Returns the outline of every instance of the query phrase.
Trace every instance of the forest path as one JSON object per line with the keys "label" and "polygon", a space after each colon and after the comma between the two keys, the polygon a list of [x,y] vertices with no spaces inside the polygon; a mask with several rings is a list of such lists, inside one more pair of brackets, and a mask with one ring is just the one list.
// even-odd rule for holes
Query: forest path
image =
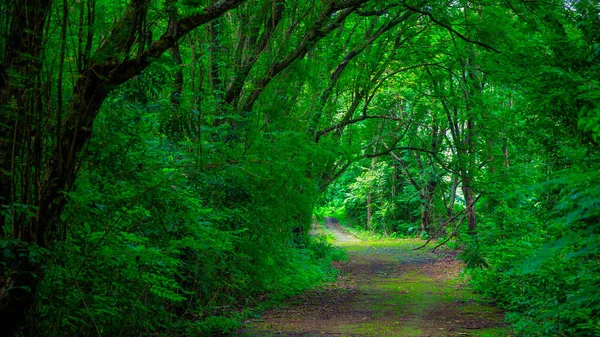
{"label": "forest path", "polygon": [[489,337],[510,335],[503,322],[503,316],[499,311],[471,292],[458,276],[462,264],[455,259],[455,253],[447,251],[433,254],[426,250],[413,250],[424,242],[417,239],[403,239],[368,242],[358,240],[343,230],[334,218],[325,219],[325,229],[337,237],[336,245],[348,252],[348,261],[334,263],[340,274],[339,280],[291,299],[285,307],[264,313],[262,321],[249,324],[250,336],[271,337],[277,336],[300,337],[329,336],[368,337],[387,336],[414,337],[471,336]]}
{"label": "forest path", "polygon": [[338,220],[333,217],[324,217],[324,225],[327,231],[332,234],[335,238],[337,243],[356,242],[360,242],[360,240],[351,235],[341,228]]}

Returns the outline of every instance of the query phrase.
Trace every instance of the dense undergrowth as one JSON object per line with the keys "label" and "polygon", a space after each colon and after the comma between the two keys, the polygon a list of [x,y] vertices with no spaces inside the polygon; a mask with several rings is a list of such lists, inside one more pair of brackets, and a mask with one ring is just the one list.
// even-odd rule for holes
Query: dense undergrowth
{"label": "dense undergrowth", "polygon": [[538,188],[553,188],[552,201],[553,207],[549,209],[528,207],[524,204],[515,203],[520,197],[511,198],[506,204],[501,205],[482,223],[482,230],[477,243],[468,243],[464,255],[468,261],[475,255],[481,261],[485,261],[485,265],[471,265],[470,271],[473,287],[487,296],[496,299],[507,312],[506,318],[525,336],[600,336],[600,296],[597,290],[600,285],[600,265],[598,259],[600,227],[598,223],[598,199],[597,188],[592,182],[598,179],[598,172],[589,172],[547,182]]}
{"label": "dense undergrowth", "polygon": [[134,330],[143,335],[207,335],[235,330],[248,315],[256,315],[260,308],[314,286],[335,276],[330,262],[342,255],[325,240],[308,236],[311,219],[302,216],[311,212],[298,208],[307,204],[290,181],[279,186],[266,186],[273,182],[251,177],[261,175],[260,167],[241,164],[221,170],[202,169],[199,160],[215,161],[215,151],[198,149],[190,142],[182,141],[175,143],[162,136],[154,127],[158,113],[140,115],[140,107],[117,99],[97,124],[98,130],[88,147],[88,154],[63,216],[65,241],[55,247],[39,290],[40,325],[36,334],[43,336],[99,335],[110,336],[128,335]]}
{"label": "dense undergrowth", "polygon": [[[499,200],[490,195],[479,211],[479,229],[477,235],[466,235],[467,229],[464,224],[458,227],[458,237],[449,238],[448,229],[436,232],[443,233],[424,249],[431,249],[442,243],[460,252],[459,256],[465,263],[465,274],[469,276],[470,284],[475,291],[492,300],[506,312],[506,321],[511,324],[517,336],[600,336],[600,296],[596,290],[600,285],[600,265],[598,261],[599,239],[597,186],[593,182],[599,178],[597,172],[587,172],[550,180],[533,185],[505,185]],[[390,232],[378,226],[367,226],[360,217],[352,218],[344,209],[353,203],[349,197],[350,203],[337,208],[334,201],[319,209],[323,214],[336,217],[350,232],[364,240],[375,240],[388,237],[405,237],[406,233],[400,226],[398,232]]]}

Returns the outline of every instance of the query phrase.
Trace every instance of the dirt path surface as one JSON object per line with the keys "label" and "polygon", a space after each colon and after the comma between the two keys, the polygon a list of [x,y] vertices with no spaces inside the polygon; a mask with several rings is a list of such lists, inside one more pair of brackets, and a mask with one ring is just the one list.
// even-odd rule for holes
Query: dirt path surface
{"label": "dirt path surface", "polygon": [[360,240],[351,235],[342,229],[340,225],[338,220],[332,217],[324,217],[324,223],[326,230],[332,234],[335,238],[337,243],[352,242],[360,242]]}
{"label": "dirt path surface", "polygon": [[348,261],[334,263],[341,274],[337,282],[306,293],[289,301],[288,306],[265,313],[262,320],[249,324],[250,336],[264,337],[271,336],[305,337],[322,336],[374,337],[378,336],[425,337],[460,336],[505,337],[510,335],[503,322],[502,314],[470,291],[458,276],[461,266],[452,252],[430,253],[426,250],[412,250],[422,244],[422,240],[410,239],[363,242],[346,233],[333,218],[325,219],[325,229],[336,237],[337,245],[348,252]]}

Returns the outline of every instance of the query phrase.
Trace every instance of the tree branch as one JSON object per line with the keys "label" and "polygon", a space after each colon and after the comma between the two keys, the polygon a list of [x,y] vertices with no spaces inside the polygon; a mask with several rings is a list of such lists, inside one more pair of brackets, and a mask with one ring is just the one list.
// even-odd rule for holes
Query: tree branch
{"label": "tree branch", "polygon": [[484,48],[495,52],[500,54],[500,51],[491,46],[479,41],[470,39],[460,33],[454,29],[448,24],[443,23],[437,19],[428,11],[418,9],[407,4],[406,1],[403,1],[404,6],[408,9],[415,12],[425,15],[430,18],[433,22],[449,31],[450,33],[454,34],[464,41],[474,44],[478,45]]}
{"label": "tree branch", "polygon": [[[334,4],[323,11],[313,26],[304,36],[301,44],[296,47],[293,51],[280,61],[271,65],[262,78],[257,81],[254,86],[255,89],[250,93],[242,109],[244,111],[250,111],[255,102],[266,87],[270,83],[272,79],[298,59],[305,56],[310,48],[342,24],[342,23],[350,14],[356,10],[356,7],[343,7],[344,9],[339,12],[332,22],[327,23],[333,14],[340,10]],[[367,1],[365,0],[355,1],[361,4]]]}
{"label": "tree branch", "polygon": [[380,10],[370,11],[357,11],[357,14],[360,16],[380,16],[388,13],[391,8],[399,6],[398,4],[390,4],[384,8]]}
{"label": "tree branch", "polygon": [[[273,2],[271,11],[263,22],[264,29],[258,37],[259,29],[253,28],[249,28],[254,32],[250,36],[246,38],[246,43],[240,43],[237,51],[240,55],[239,68],[235,73],[227,89],[225,96],[225,101],[234,106],[239,102],[240,96],[245,82],[256,61],[265,49],[269,42],[273,33],[281,21],[285,7],[285,0],[277,0]],[[246,23],[251,24],[251,22]]]}
{"label": "tree branch", "polygon": [[[449,241],[449,239],[455,235],[460,225],[464,220],[466,218],[467,214],[465,214],[460,220],[454,228],[452,234],[445,240],[440,244],[435,247],[432,251],[433,253],[438,248]],[[465,212],[468,207],[465,207],[465,208],[453,216],[448,219],[442,224],[439,227],[441,228],[448,225],[448,224],[454,220],[460,215]],[[425,247],[429,244],[429,242],[433,240],[434,236],[431,236],[423,245],[413,249],[413,250],[417,250],[421,249]],[[478,195],[473,202],[469,207],[470,207],[474,206],[476,202],[480,199],[481,195]]]}
{"label": "tree branch", "polygon": [[177,40],[185,36],[194,29],[219,17],[228,11],[237,7],[242,4],[246,0],[221,0],[206,9],[201,13],[186,17],[179,20],[177,28],[174,30],[174,34],[168,31],[154,42],[135,59],[127,60],[113,67],[107,76],[109,80],[108,84],[117,85],[123,83],[128,80],[137,75],[156,59],[161,56],[164,52],[175,44]]}
{"label": "tree branch", "polygon": [[363,155],[363,158],[370,158],[382,156],[390,154],[394,151],[397,150],[406,150],[417,151],[421,152],[432,153],[431,151],[425,149],[412,147],[390,147],[392,148],[388,148],[384,151],[372,154],[367,154]]}
{"label": "tree branch", "polygon": [[385,116],[381,115],[367,116],[363,115],[363,116],[354,119],[346,120],[340,122],[335,125],[329,127],[318,132],[317,133],[317,137],[320,137],[327,134],[331,132],[342,128],[350,124],[354,124],[367,119],[382,119],[395,120],[399,120],[398,117],[392,116]]}

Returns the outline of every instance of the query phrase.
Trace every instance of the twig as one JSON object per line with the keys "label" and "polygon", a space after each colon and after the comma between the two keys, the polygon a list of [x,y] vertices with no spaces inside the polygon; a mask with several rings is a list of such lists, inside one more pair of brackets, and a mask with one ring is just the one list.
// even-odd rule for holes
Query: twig
{"label": "twig", "polygon": [[[455,219],[466,210],[466,206],[465,209],[462,210],[455,215],[448,219],[447,221],[440,225],[440,227],[443,227],[447,225]],[[414,250],[418,250],[423,248],[427,246],[431,240],[435,237],[431,236],[423,245],[413,249]]]}
{"label": "twig", "polygon": [[[470,207],[474,206],[476,202],[480,199],[481,195],[480,193],[480,195],[476,197],[472,204],[470,206],[466,207],[455,215],[450,218],[444,223],[439,227],[442,227],[447,225],[451,222],[464,212]],[[432,251],[433,252],[442,245],[448,242],[450,238],[452,238],[456,233],[458,229],[458,228],[462,222],[466,218],[467,214],[465,214],[460,220],[454,228],[451,234],[446,240],[434,248]],[[414,250],[418,250],[423,248],[426,247],[433,238],[433,236],[432,236],[423,245],[413,249]]]}
{"label": "twig", "polygon": [[76,279],[75,280],[75,285],[79,292],[86,311],[91,319],[94,326],[97,332],[98,336],[102,336],[102,335],[94,318],[90,311],[88,306],[83,295],[83,293]]}

